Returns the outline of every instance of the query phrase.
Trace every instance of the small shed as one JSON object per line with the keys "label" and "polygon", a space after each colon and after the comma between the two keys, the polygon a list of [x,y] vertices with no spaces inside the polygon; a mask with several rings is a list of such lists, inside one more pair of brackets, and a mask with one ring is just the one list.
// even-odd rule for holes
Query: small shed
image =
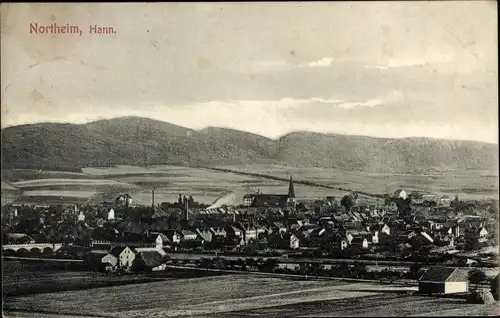
{"label": "small shed", "polygon": [[463,293],[468,292],[468,273],[466,270],[454,267],[446,267],[434,266],[436,267],[431,267],[419,278],[419,292],[427,294],[446,294]]}

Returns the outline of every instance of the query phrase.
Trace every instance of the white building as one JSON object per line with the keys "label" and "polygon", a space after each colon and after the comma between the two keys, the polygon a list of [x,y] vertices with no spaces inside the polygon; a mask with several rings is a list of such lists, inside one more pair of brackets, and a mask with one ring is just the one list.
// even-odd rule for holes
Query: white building
{"label": "white building", "polygon": [[77,218],[78,222],[84,222],[85,220],[85,216],[81,210]]}
{"label": "white building", "polygon": [[115,212],[113,208],[111,208],[108,212],[108,214],[107,219],[110,220],[114,220],[115,218]]}
{"label": "white building", "polygon": [[431,267],[419,278],[419,292],[427,294],[446,294],[463,293],[468,292],[468,275],[467,271],[459,268],[442,267],[434,266],[436,267]]}
{"label": "white building", "polygon": [[118,257],[119,261],[119,264],[120,268],[127,270],[131,269],[132,266],[136,257],[136,252],[130,248],[129,247],[125,247],[121,252]]}
{"label": "white building", "polygon": [[293,249],[298,249],[300,245],[300,241],[298,237],[293,234],[290,237],[290,248]]}
{"label": "white building", "polygon": [[245,196],[244,194],[243,200],[243,204],[246,206],[250,206],[252,203],[255,197],[255,194],[246,194]]}
{"label": "white building", "polygon": [[390,227],[386,224],[385,223],[381,230],[381,232],[386,234],[389,235],[390,235],[391,231],[390,232]]}

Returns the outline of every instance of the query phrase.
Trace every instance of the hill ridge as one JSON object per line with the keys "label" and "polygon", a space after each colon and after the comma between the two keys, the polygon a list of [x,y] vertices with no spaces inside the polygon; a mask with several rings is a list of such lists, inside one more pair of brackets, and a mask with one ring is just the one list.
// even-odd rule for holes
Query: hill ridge
{"label": "hill ridge", "polygon": [[477,170],[498,169],[498,145],[479,141],[436,139],[424,137],[390,138],[299,131],[286,134],[275,140],[256,134],[228,128],[211,126],[198,130],[191,129],[155,119],[133,116],[126,116],[94,121],[85,124],[45,123],[6,127],[1,129],[2,147],[2,165],[8,168],[80,168],[90,166],[110,166],[120,164],[142,165],[159,164],[202,165],[269,164],[284,164],[288,166],[334,168],[355,171],[380,172],[422,172],[434,170],[470,169]]}

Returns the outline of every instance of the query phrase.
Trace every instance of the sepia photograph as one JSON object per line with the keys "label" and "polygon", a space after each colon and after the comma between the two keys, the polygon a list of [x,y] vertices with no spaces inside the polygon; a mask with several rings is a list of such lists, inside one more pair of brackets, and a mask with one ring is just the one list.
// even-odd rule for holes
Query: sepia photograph
{"label": "sepia photograph", "polygon": [[1,229],[2,317],[51,318],[68,317],[306,317],[499,316],[499,209],[498,44],[497,1],[186,2],[124,3],[1,3]]}

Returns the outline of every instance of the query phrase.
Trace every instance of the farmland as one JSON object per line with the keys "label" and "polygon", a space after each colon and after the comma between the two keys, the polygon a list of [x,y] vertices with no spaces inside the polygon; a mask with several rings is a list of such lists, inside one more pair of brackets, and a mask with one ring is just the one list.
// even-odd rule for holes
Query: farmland
{"label": "farmland", "polygon": [[[132,195],[134,202],[138,204],[151,204],[151,190],[156,187],[155,196],[157,202],[177,200],[179,193],[192,195],[198,202],[213,203],[217,198],[235,192],[237,199],[246,193],[258,190],[265,193],[283,193],[287,190],[285,181],[265,179],[261,177],[244,175],[201,168],[165,165],[148,167],[120,166],[105,168],[84,168],[81,173],[72,172],[42,171],[22,169],[10,170],[2,170],[2,182],[22,191],[20,202],[74,201],[80,203],[92,198],[95,202],[112,199],[119,193],[126,192]],[[463,199],[497,198],[498,190],[498,171],[463,171],[426,174],[392,174],[349,172],[336,169],[314,168],[296,168],[281,166],[259,165],[249,166],[227,166],[222,168],[243,172],[258,173],[287,179],[291,174],[295,180],[305,180],[345,189],[350,189],[372,193],[390,193],[399,188],[410,190],[428,191],[440,195],[446,194],[451,196],[458,194]],[[299,184],[296,188],[297,199],[314,199],[329,196],[342,196],[346,191],[335,190]]]}
{"label": "farmland", "polygon": [[344,315],[365,316],[428,314],[446,312],[460,308],[467,312],[476,312],[480,310],[487,314],[495,314],[495,308],[479,305],[465,305],[463,299],[457,299],[411,296],[406,293],[416,288],[391,285],[392,286],[364,283],[350,284],[330,281],[314,280],[296,280],[260,277],[243,274],[214,277],[186,278],[130,285],[129,289],[119,286],[95,288],[91,290],[79,290],[38,294],[7,298],[4,305],[7,315],[23,313],[22,317],[37,313],[64,315],[87,315],[105,317],[157,317],[180,316],[209,316],[214,315],[232,317],[246,315],[277,316],[340,316]]}
{"label": "farmland", "polygon": [[68,263],[44,261],[30,261],[4,260],[2,266],[3,297],[5,298],[38,294],[50,293],[74,290],[87,290],[100,287],[111,286],[126,285],[169,280],[182,277],[194,277],[220,275],[217,273],[205,273],[193,271],[177,271],[161,272],[124,275],[110,275],[103,273],[90,271],[81,263]]}
{"label": "farmland", "polygon": [[300,168],[271,165],[241,165],[218,167],[235,171],[263,174],[286,178],[292,175],[298,180],[307,180],[327,185],[372,193],[392,193],[394,189],[401,188],[445,195],[452,195],[459,194],[461,198],[468,199],[496,198],[498,194],[498,171],[488,170],[467,171],[463,170],[420,174],[379,173],[359,172],[349,172],[336,169],[314,168]]}
{"label": "farmland", "polygon": [[112,276],[100,273],[90,272],[86,271],[82,264],[69,264],[45,262],[44,263],[36,262],[4,261],[3,262],[3,276],[2,280],[3,286],[3,297],[8,297],[68,290],[72,290],[87,289],[102,286],[119,285],[150,281],[157,281],[160,277],[147,277],[139,275],[129,276]]}

